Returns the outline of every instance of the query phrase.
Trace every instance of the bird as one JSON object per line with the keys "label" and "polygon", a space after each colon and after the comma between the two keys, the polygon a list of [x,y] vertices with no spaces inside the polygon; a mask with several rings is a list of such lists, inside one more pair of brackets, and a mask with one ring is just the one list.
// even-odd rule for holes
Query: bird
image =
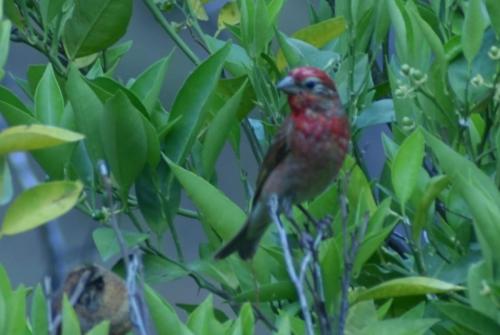
{"label": "bird", "polygon": [[284,121],[274,137],[264,158],[258,175],[250,212],[246,221],[238,233],[215,254],[215,259],[223,259],[236,252],[243,260],[251,259],[257,251],[258,244],[271,222],[269,207],[269,201],[273,195],[277,197],[279,209],[289,213],[293,205],[310,200],[325,190],[333,181],[339,172],[349,148],[350,133],[348,116],[343,108],[336,85],[327,73],[316,67],[305,66],[292,69],[277,85],[277,89],[287,94],[291,113]]}
{"label": "bird", "polygon": [[109,334],[114,335],[125,335],[132,329],[132,325],[129,314],[128,293],[124,280],[112,272],[107,269],[95,264],[89,264],[80,266],[71,271],[66,277],[53,307],[57,315],[62,315],[62,300],[63,294],[67,295],[68,299],[73,300],[73,307],[79,320],[82,333],[85,333],[104,320],[109,320],[110,324]]}

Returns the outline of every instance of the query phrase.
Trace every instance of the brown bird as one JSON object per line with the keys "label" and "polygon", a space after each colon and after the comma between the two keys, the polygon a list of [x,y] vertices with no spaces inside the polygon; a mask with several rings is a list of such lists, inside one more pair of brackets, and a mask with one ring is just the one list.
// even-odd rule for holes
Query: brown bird
{"label": "brown bird", "polygon": [[257,180],[257,185],[252,204],[252,209],[245,224],[236,236],[216,253],[215,258],[222,259],[237,251],[242,259],[249,259],[255,254],[258,244],[270,223],[269,210],[269,201],[272,194],[278,197],[280,209],[289,211],[292,205],[312,199],[326,189],[334,179],[342,165],[348,148],[350,136],[348,118],[342,106],[335,84],[327,74],[318,68],[310,67],[301,67],[293,70],[282,80],[278,83],[277,88],[288,94],[288,101],[292,114],[286,119],[277,133],[263,161]]}
{"label": "brown bird", "polygon": [[60,314],[62,310],[62,294],[65,293],[69,299],[74,298],[74,303],[73,307],[79,319],[82,333],[85,333],[104,320],[109,320],[110,324],[109,335],[124,335],[132,329],[132,324],[130,320],[127,288],[123,280],[112,272],[100,266],[93,264],[79,267],[69,273],[66,278],[63,285],[62,290],[55,302],[54,310]]}

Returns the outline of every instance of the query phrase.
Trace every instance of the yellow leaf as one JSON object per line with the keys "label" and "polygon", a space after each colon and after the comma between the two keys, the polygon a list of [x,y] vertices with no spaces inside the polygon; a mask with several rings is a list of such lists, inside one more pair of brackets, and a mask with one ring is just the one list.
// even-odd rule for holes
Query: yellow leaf
{"label": "yellow leaf", "polygon": [[23,125],[11,127],[6,129],[0,133],[0,156],[12,152],[33,150],[51,147],[65,143],[78,141],[84,138],[84,136],[66,129],[49,126],[35,124],[31,125]]}
{"label": "yellow leaf", "polygon": [[222,30],[228,25],[232,26],[240,23],[240,18],[241,18],[239,9],[236,3],[234,2],[227,2],[221,9],[219,13],[218,20],[217,25],[218,23],[218,31]]}
{"label": "yellow leaf", "polygon": [[[317,48],[321,48],[329,42],[343,33],[346,27],[346,23],[344,17],[335,17],[303,28],[292,34],[293,38],[309,43]],[[276,59],[277,66],[281,71],[287,64],[285,58],[280,48],[277,54]]]}
{"label": "yellow leaf", "polygon": [[25,191],[18,196],[7,210],[1,230],[0,235],[12,235],[33,229],[64,214],[76,205],[83,187],[82,183],[78,181],[54,181],[41,184]]}
{"label": "yellow leaf", "polygon": [[188,0],[188,4],[190,7],[192,12],[196,17],[199,20],[206,21],[208,20],[208,16],[203,6],[203,5],[202,1],[198,0]]}

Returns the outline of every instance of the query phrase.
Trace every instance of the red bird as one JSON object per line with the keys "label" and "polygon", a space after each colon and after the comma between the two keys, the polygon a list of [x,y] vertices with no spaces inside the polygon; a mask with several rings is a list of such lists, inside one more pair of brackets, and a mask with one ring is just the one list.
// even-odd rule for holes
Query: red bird
{"label": "red bird", "polygon": [[216,253],[215,258],[222,259],[237,251],[242,259],[252,258],[256,251],[259,242],[270,223],[269,210],[269,198],[274,194],[278,197],[280,209],[287,211],[295,204],[312,199],[326,189],[336,176],[343,163],[348,148],[350,136],[348,118],[341,104],[335,84],[327,74],[318,68],[310,67],[302,67],[292,70],[276,87],[288,94],[288,101],[292,113],[284,122],[274,139],[265,157],[258,176],[252,209],[244,226],[234,238]]}

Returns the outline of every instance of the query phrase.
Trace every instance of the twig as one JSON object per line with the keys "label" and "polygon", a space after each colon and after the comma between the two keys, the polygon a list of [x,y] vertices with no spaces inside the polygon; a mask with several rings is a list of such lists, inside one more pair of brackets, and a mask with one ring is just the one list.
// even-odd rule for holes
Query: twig
{"label": "twig", "polygon": [[200,64],[200,60],[198,58],[194,53],[179,35],[175,30],[175,29],[165,18],[160,10],[156,5],[154,0],[144,0],[144,2],[160,25],[166,32],[174,42],[191,61],[196,65]]}
{"label": "twig", "polygon": [[270,198],[268,203],[270,215],[278,230],[288,273],[296,289],[305,324],[307,335],[314,335],[312,320],[304,290],[303,283],[297,274],[293,262],[293,260],[288,243],[286,232],[279,216],[279,205],[277,195],[273,194]]}
{"label": "twig", "polygon": [[[126,278],[128,297],[130,308],[129,312],[132,323],[137,333],[141,335],[148,335],[146,324],[146,308],[142,294],[143,290],[143,285],[138,290],[136,281],[140,274],[141,268],[139,258],[136,253],[132,253],[130,261],[129,260],[129,251],[122,233],[118,226],[116,216],[112,214],[110,217],[110,223],[113,230],[118,241],[122,258],[126,268]],[[105,188],[108,202],[108,206],[111,210],[113,207],[113,193],[110,175],[106,162],[101,160],[97,163],[100,177]]]}
{"label": "twig", "polygon": [[138,333],[142,335],[146,335],[148,327],[147,326],[147,306],[144,301],[143,289],[144,285],[142,278],[142,263],[140,255],[140,251],[137,249],[132,253],[127,272],[126,282],[130,307],[131,320]]}
{"label": "twig", "polygon": [[341,210],[342,232],[344,241],[343,246],[343,251],[344,267],[341,284],[341,297],[339,314],[338,319],[338,334],[343,335],[349,308],[349,302],[348,295],[352,271],[356,255],[360,245],[360,241],[362,241],[364,236],[369,219],[368,215],[364,216],[362,224],[358,227],[355,230],[351,235],[350,246],[348,244],[348,212],[345,179],[344,181],[340,198],[341,206]]}

